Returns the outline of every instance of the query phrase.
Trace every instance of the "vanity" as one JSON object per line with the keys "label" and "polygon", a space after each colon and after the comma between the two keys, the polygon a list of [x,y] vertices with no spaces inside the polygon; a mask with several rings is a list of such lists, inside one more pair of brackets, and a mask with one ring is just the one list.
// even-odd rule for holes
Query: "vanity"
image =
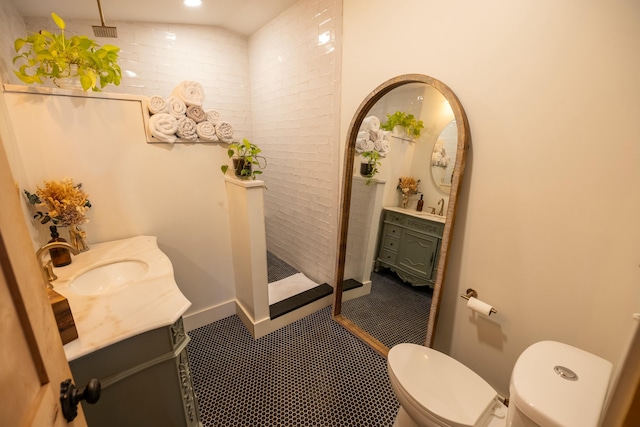
{"label": "vanity", "polygon": [[191,304],[177,288],[170,259],[157,247],[156,237],[150,236],[137,237],[92,245],[91,249],[74,257],[70,265],[53,269],[58,278],[54,283],[54,290],[68,299],[78,331],[78,339],[64,345],[64,350],[70,365],[76,386],[81,388],[93,378],[99,379],[103,394],[94,406],[81,402],[89,426],[116,426],[164,425],[193,427],[200,426],[199,409],[193,387],[186,347],[190,339],[183,327],[182,315]]}
{"label": "vanity", "polygon": [[375,265],[375,271],[382,267],[392,270],[404,281],[416,286],[434,286],[445,221],[444,217],[432,214],[394,207],[385,207],[382,212],[382,224],[378,252]]}

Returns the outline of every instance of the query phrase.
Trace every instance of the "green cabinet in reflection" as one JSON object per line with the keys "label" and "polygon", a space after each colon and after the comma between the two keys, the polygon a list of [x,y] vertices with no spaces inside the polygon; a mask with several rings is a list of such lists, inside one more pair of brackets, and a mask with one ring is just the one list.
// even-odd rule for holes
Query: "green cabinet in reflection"
{"label": "green cabinet in reflection", "polygon": [[436,277],[439,252],[444,228],[444,223],[439,222],[408,213],[404,213],[397,209],[391,209],[385,208],[382,213],[383,219],[375,268],[377,272],[381,267],[390,269],[394,272],[404,281],[416,286],[429,286],[433,287]]}

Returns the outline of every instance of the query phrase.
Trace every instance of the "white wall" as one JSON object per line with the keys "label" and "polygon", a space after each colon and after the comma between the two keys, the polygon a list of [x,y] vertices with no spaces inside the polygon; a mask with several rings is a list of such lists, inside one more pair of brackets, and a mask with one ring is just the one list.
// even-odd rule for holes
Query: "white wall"
{"label": "white wall", "polygon": [[[631,313],[640,311],[639,265],[640,243],[640,143],[640,103],[637,96],[640,92],[640,52],[635,41],[640,40],[639,4],[623,0],[607,2],[568,0],[563,2],[449,1],[399,0],[391,6],[383,0],[352,0],[344,3],[341,141],[361,100],[380,83],[401,73],[423,73],[440,79],[458,95],[469,118],[472,137],[436,337],[436,347],[452,355],[479,373],[501,393],[507,393],[510,371],[518,355],[531,343],[545,339],[564,341],[618,363],[632,328]],[[468,286],[476,289],[482,299],[494,305],[499,314],[488,319],[472,316],[459,296]]]}
{"label": "white wall", "polygon": [[341,0],[301,0],[250,37],[249,46],[255,139],[263,149],[269,164],[263,176],[268,188],[264,195],[268,250],[319,283],[332,283],[335,265],[336,234],[339,174],[339,144],[338,139],[340,58]]}
{"label": "white wall", "polygon": [[12,5],[7,2],[0,2],[0,25],[2,29],[0,32],[0,80],[7,82],[19,82],[19,80],[12,71],[13,67],[12,59],[16,54],[14,48],[14,40],[19,37],[24,37],[27,31],[22,17]]}
{"label": "white wall", "polygon": [[[87,214],[91,221],[83,227],[87,231],[89,243],[113,240],[138,235],[156,235],[161,248],[172,260],[177,284],[192,304],[188,314],[211,308],[233,300],[235,296],[225,186],[218,165],[226,155],[224,147],[210,144],[187,145],[146,144],[140,102],[43,95],[4,93],[16,138],[18,150],[28,177],[20,185],[33,192],[45,180],[69,178],[82,183],[93,206]],[[40,244],[47,241],[47,226],[42,229]]]}

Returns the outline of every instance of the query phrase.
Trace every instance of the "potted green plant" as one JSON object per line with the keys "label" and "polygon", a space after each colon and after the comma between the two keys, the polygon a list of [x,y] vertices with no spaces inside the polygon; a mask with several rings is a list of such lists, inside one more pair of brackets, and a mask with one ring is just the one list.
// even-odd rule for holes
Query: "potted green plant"
{"label": "potted green plant", "polygon": [[362,157],[362,162],[360,166],[360,173],[362,177],[367,178],[366,183],[367,185],[370,184],[375,175],[378,173],[377,167],[381,165],[380,160],[380,153],[374,150],[360,153]]}
{"label": "potted green plant", "polygon": [[109,84],[119,85],[121,81],[121,67],[117,64],[119,48],[112,45],[101,46],[86,36],[73,36],[69,38],[65,36],[65,21],[53,12],[51,15],[56,25],[60,30],[60,34],[55,34],[42,29],[39,33],[31,33],[25,38],[19,38],[14,41],[15,52],[20,54],[13,58],[13,64],[23,62],[14,72],[20,80],[28,84],[38,83],[43,84],[43,79],[51,78],[56,85],[60,86],[60,80],[71,77],[79,77],[83,91],[99,91]]}
{"label": "potted green plant", "polygon": [[[245,138],[242,142],[235,142],[229,145],[227,152],[229,158],[232,159],[234,168],[235,175],[243,179],[256,179],[256,175],[262,174],[262,171],[256,168],[263,169],[267,167],[267,161],[265,157],[260,155],[261,149]],[[228,169],[228,165],[221,165],[221,172],[226,173]]]}
{"label": "potted green plant", "polygon": [[387,113],[387,123],[381,124],[381,128],[388,131],[392,131],[397,126],[401,126],[405,131],[408,136],[414,139],[419,137],[424,126],[422,120],[418,120],[411,114],[405,112],[397,111],[391,115]]}

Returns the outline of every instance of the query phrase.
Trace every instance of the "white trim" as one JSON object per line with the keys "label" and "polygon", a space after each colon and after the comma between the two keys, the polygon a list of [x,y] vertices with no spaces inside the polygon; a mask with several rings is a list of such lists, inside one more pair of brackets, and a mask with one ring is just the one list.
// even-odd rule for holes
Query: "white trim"
{"label": "white trim", "polygon": [[236,308],[235,299],[215,306],[206,308],[196,312],[183,315],[183,319],[185,331],[187,332],[236,314]]}
{"label": "white trim", "polygon": [[127,94],[85,91],[79,90],[31,86],[8,84],[3,84],[3,91],[10,93],[27,93],[43,95],[64,96],[105,99],[132,101],[137,101],[143,103],[148,97],[141,95]]}

